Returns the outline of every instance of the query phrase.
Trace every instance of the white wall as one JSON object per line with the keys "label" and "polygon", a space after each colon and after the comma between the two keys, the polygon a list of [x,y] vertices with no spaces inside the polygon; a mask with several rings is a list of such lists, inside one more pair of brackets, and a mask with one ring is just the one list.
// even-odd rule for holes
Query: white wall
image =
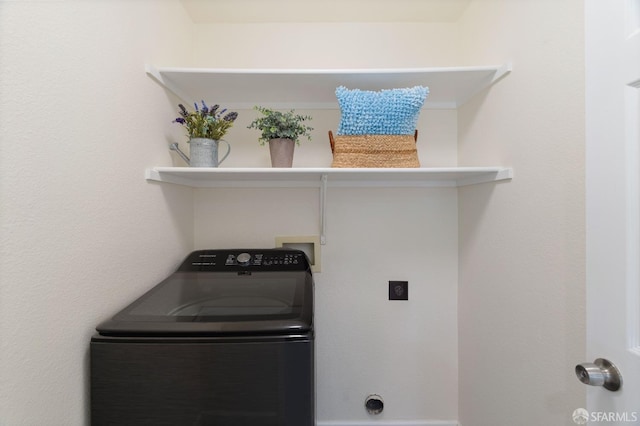
{"label": "white wall", "polygon": [[461,165],[500,164],[514,166],[515,178],[509,183],[460,189],[460,299],[459,303],[460,349],[460,419],[463,426],[516,424],[520,426],[572,425],[571,412],[585,404],[585,389],[575,378],[573,367],[584,360],[585,348],[585,322],[584,103],[583,2],[579,0],[485,0],[473,2],[461,21],[460,51],[468,62],[490,63],[512,58],[514,70],[509,76],[459,110],[459,160]]}
{"label": "white wall", "polygon": [[[195,49],[197,65],[205,67],[241,68],[245,67],[268,68],[355,68],[370,67],[379,68],[402,67],[459,66],[457,52],[453,43],[457,28],[456,24],[448,23],[351,23],[319,23],[201,24],[196,25]],[[228,42],[219,42],[223,36]]]}
{"label": "white wall", "polygon": [[[322,272],[316,275],[317,418],[320,424],[342,424],[347,421],[374,422],[364,409],[364,400],[369,393],[382,394],[386,407],[378,422],[414,421],[424,426],[429,420],[457,420],[457,193],[455,189],[359,189],[329,188],[327,211],[327,244],[322,247]],[[456,63],[456,26],[452,24],[200,24],[196,31],[197,65],[205,67],[306,68],[373,68],[447,66]],[[238,246],[273,247],[275,235],[318,235],[318,190],[310,189],[215,190],[195,190],[195,243],[197,248]],[[457,164],[457,111],[423,110],[419,123],[419,155],[424,166],[449,166]],[[294,167],[330,166],[332,160],[326,131],[336,130],[340,116],[337,110],[299,110],[313,116],[313,141],[296,148]],[[233,151],[225,167],[269,166],[268,148],[257,145],[258,132],[245,129],[257,112],[241,110],[238,121],[225,139],[232,141]],[[388,301],[388,280],[409,280],[410,302]],[[221,45],[206,42],[223,34],[232,42]]]}
{"label": "white wall", "polygon": [[166,134],[176,109],[165,93],[144,74],[144,62],[189,62],[191,50],[191,29],[181,6],[176,2],[114,0],[107,2],[52,1],[0,1],[0,397],[0,423],[4,426],[77,425],[88,424],[88,345],[96,325],[165,276],[193,246],[191,190],[145,183],[143,172],[146,166],[169,162]]}
{"label": "white wall", "polygon": [[[327,244],[322,247],[322,272],[315,275],[316,287],[316,336],[318,421],[372,421],[362,406],[369,392],[383,395],[386,409],[378,421],[453,419],[457,418],[457,327],[456,314],[457,292],[457,221],[455,216],[457,197],[455,189],[359,189],[329,188],[327,212]],[[229,189],[225,190],[198,190],[196,194],[196,247],[272,247],[275,235],[312,235],[318,233],[318,193],[316,189]],[[409,280],[409,302],[387,301],[389,280]]]}

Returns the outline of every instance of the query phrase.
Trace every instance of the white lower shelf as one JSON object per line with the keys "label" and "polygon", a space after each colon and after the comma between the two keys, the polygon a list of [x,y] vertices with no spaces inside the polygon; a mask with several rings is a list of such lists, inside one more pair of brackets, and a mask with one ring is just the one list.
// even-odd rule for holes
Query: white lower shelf
{"label": "white lower shelf", "polygon": [[438,168],[384,168],[380,169],[360,168],[203,168],[178,167],[154,167],[146,170],[146,180],[170,183],[198,188],[219,187],[319,187],[325,185],[336,187],[456,187],[511,179],[513,175],[512,169],[503,167],[460,167]]}

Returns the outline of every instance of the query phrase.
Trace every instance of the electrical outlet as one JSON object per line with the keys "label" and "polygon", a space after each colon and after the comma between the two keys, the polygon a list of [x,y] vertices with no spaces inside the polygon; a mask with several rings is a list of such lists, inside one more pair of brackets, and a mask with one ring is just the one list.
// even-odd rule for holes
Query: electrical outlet
{"label": "electrical outlet", "polygon": [[408,281],[389,281],[389,300],[408,300]]}

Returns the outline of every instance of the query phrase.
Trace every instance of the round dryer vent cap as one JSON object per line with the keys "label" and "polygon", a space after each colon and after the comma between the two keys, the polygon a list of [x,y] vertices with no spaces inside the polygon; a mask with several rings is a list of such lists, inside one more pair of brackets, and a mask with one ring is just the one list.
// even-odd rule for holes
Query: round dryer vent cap
{"label": "round dryer vent cap", "polygon": [[374,415],[380,414],[383,410],[384,404],[383,400],[381,396],[376,394],[371,394],[366,398],[365,403],[365,407],[368,413]]}

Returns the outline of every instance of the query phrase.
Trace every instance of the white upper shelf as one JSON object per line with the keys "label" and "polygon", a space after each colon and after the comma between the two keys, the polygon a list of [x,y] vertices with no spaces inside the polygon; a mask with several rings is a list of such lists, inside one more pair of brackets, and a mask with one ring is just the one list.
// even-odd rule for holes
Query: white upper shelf
{"label": "white upper shelf", "polygon": [[353,187],[373,186],[380,187],[455,187],[511,179],[513,175],[512,169],[503,167],[463,167],[441,168],[386,168],[382,169],[368,168],[201,168],[179,167],[155,167],[146,170],[146,180],[164,182],[196,187],[320,187],[324,178],[328,186]]}
{"label": "white upper shelf", "polygon": [[430,91],[424,108],[441,109],[454,109],[462,105],[475,94],[488,87],[511,71],[511,63],[498,66],[431,68],[386,69],[214,69],[192,68],[156,68],[147,64],[145,72],[188,104],[201,100],[222,105],[227,108],[248,109],[256,105],[283,108],[338,109],[335,90],[339,85],[352,89],[375,90],[412,87],[417,85],[428,86]]}

